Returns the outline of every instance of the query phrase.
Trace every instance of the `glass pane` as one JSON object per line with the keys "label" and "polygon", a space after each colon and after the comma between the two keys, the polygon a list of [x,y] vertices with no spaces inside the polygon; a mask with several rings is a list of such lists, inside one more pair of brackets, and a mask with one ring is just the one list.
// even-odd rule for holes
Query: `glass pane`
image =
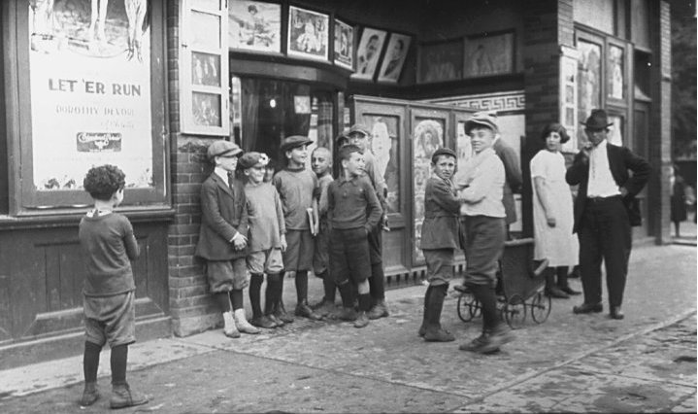
{"label": "glass pane", "polygon": [[465,132],[465,127],[464,129],[465,122],[461,121],[456,124],[456,142],[457,164],[457,171],[464,171],[467,163],[473,156],[471,139]]}
{"label": "glass pane", "polygon": [[371,140],[370,144],[376,163],[377,173],[384,177],[388,189],[387,202],[388,213],[400,213],[401,197],[399,184],[400,170],[399,158],[400,150],[399,123],[400,119],[396,116],[372,115],[363,115],[362,122],[368,127],[371,132]]}
{"label": "glass pane", "polygon": [[217,94],[210,94],[194,92],[192,95],[192,113],[195,124],[203,126],[221,127],[221,97]]}
{"label": "glass pane", "polygon": [[220,17],[215,15],[193,11],[191,12],[191,28],[190,37],[192,41],[191,47],[196,49],[200,48],[209,49],[220,49],[221,47],[220,39],[221,25]]}
{"label": "glass pane", "polygon": [[196,8],[200,9],[204,9],[214,11],[220,11],[221,9],[220,4],[220,0],[196,0],[193,4]]}
{"label": "glass pane", "polygon": [[[600,108],[601,98],[601,46],[597,44],[585,41],[580,39],[578,42],[578,49],[580,53],[578,64],[578,120],[585,120],[590,114],[592,109]],[[585,143],[586,139],[583,128],[578,128],[578,133],[579,143]]]}
{"label": "glass pane", "polygon": [[194,52],[192,54],[192,83],[196,85],[215,86],[220,87],[221,83],[220,76],[220,56],[216,55]]}
{"label": "glass pane", "polygon": [[614,124],[609,127],[608,142],[613,145],[622,146],[623,144],[624,121],[624,117],[617,115],[608,115],[608,122]]}
{"label": "glass pane", "polygon": [[624,51],[621,47],[615,46],[610,46],[609,51],[608,74],[608,96],[617,99],[624,99],[625,97],[624,93],[625,89],[624,68]]}
{"label": "glass pane", "polygon": [[431,174],[431,157],[436,149],[443,146],[444,140],[444,121],[441,119],[417,118],[415,120],[413,134],[413,155],[414,159],[413,170],[414,177],[413,181],[414,195],[414,224],[415,240],[413,246],[413,255],[415,261],[423,261],[424,257],[420,248],[421,236],[421,229],[424,216],[424,196],[427,181]]}

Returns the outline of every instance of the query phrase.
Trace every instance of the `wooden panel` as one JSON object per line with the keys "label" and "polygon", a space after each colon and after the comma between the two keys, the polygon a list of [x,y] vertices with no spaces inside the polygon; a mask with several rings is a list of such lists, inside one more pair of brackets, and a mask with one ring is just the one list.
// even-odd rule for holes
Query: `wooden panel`
{"label": "wooden panel", "polygon": [[[76,332],[82,330],[82,286],[86,271],[82,250],[77,238],[77,226],[67,226],[60,228],[37,229],[0,232],[0,277],[0,340],[24,340],[70,332]],[[138,297],[137,316],[140,319],[166,315],[168,309],[167,272],[167,225],[159,223],[133,224],[142,251],[141,256],[133,265]]]}

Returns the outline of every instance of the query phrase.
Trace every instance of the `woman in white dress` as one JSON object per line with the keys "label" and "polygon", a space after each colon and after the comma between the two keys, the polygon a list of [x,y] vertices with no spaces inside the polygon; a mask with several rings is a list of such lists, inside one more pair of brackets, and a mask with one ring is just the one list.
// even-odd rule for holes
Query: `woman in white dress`
{"label": "woman in white dress", "polygon": [[[569,137],[564,127],[556,123],[545,126],[541,137],[545,143],[545,148],[539,151],[531,160],[530,167],[533,192],[535,255],[536,260],[548,259],[549,263],[546,272],[546,295],[556,298],[567,298],[580,293],[570,288],[567,281],[568,269],[578,264],[578,255],[579,247],[577,238],[573,235],[573,200],[569,186],[565,180],[566,169],[564,156],[560,152],[561,144],[568,141]],[[554,282],[557,274],[557,283]]]}

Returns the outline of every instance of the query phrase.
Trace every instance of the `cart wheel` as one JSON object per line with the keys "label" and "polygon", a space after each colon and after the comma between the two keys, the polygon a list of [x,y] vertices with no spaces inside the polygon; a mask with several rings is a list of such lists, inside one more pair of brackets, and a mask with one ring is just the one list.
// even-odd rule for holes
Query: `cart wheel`
{"label": "cart wheel", "polygon": [[479,302],[476,300],[471,292],[464,292],[458,297],[457,308],[457,312],[459,317],[464,323],[469,321],[479,314],[479,308],[480,310]]}
{"label": "cart wheel", "polygon": [[551,307],[552,301],[550,297],[544,295],[543,292],[538,292],[533,298],[530,306],[531,308],[531,314],[534,321],[539,324],[545,322],[548,318],[551,311]]}
{"label": "cart wheel", "polygon": [[511,297],[504,306],[503,311],[504,317],[508,325],[513,329],[517,329],[523,326],[526,318],[526,307],[524,299],[520,295],[516,294]]}

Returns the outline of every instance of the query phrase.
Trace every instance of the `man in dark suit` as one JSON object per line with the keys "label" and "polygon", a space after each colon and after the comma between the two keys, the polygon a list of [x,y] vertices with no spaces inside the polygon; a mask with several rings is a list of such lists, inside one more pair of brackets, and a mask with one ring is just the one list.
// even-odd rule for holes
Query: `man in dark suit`
{"label": "man in dark suit", "polygon": [[573,231],[578,234],[580,245],[580,266],[585,303],[572,309],[575,314],[597,313],[602,312],[601,261],[605,262],[607,285],[611,319],[623,319],[621,308],[627,273],[628,262],[632,246],[631,225],[639,225],[641,218],[634,198],[646,184],[651,170],[649,163],[626,148],[608,144],[606,138],[610,124],[605,110],[594,109],[584,125],[589,142],[575,157],[572,165],[566,172],[566,182],[571,185],[580,185],[574,207],[575,222]]}

